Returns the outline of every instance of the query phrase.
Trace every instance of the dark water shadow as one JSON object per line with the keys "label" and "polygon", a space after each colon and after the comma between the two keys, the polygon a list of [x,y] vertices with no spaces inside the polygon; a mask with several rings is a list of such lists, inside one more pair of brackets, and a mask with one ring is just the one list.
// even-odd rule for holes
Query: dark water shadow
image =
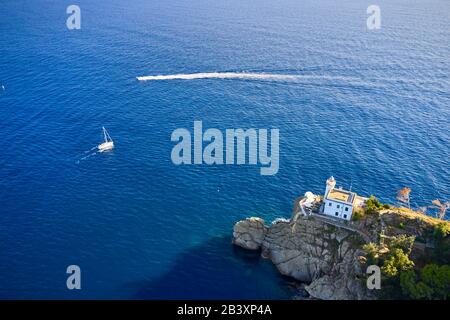
{"label": "dark water shadow", "polygon": [[137,287],[137,292],[131,299],[289,299],[295,294],[294,283],[291,279],[281,276],[272,263],[268,260],[261,258],[260,252],[254,252],[242,249],[232,245],[230,237],[216,237],[198,246],[192,248],[178,256],[172,268],[162,276],[156,279],[132,284]]}

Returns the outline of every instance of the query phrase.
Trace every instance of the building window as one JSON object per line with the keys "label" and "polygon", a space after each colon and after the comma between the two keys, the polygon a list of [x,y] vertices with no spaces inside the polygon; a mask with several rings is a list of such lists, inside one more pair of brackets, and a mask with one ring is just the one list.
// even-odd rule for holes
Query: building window
{"label": "building window", "polygon": [[335,216],[338,216],[340,214],[337,212],[335,212]]}
{"label": "building window", "polygon": [[339,203],[337,206],[338,210],[340,207]]}
{"label": "building window", "polygon": [[327,204],[330,206],[332,206],[332,203],[330,202]]}
{"label": "building window", "polygon": [[343,216],[346,220],[347,216],[345,213]]}
{"label": "building window", "polygon": [[349,208],[347,207],[345,207],[345,211],[348,211]]}

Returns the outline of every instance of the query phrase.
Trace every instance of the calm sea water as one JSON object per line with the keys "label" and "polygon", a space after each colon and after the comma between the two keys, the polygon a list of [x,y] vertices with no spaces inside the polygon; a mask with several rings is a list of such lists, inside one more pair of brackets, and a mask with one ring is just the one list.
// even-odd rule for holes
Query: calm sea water
{"label": "calm sea water", "polygon": [[[375,31],[366,30],[367,5],[364,1],[298,0],[215,1],[197,0],[159,1],[77,1],[82,13],[81,30],[66,30],[66,2],[3,0],[0,5],[0,82],[6,89],[0,92],[0,298],[288,298],[294,293],[269,262],[230,246],[233,222],[254,214],[268,220],[289,216],[294,198],[308,190],[323,192],[325,180],[333,174],[341,184],[364,195],[375,194],[386,202],[394,202],[397,189],[410,185],[413,205],[425,205],[434,198],[449,199],[450,120],[450,2],[446,0],[414,1],[378,1],[382,15],[382,29]],[[261,176],[256,166],[174,166],[170,160],[172,130],[182,127],[193,129],[193,120],[202,120],[205,128],[280,128],[280,170],[276,176]],[[137,82],[135,76],[216,71],[223,72],[254,72],[314,76],[290,80],[207,79]],[[82,158],[101,141],[101,126],[107,126],[117,146],[113,152]],[[66,266],[77,263],[82,269],[82,291],[66,290]]]}

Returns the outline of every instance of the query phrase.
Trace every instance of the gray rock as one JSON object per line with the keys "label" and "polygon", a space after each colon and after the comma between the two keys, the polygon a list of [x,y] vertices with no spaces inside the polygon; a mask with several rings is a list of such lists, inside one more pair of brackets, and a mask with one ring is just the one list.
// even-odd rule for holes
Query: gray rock
{"label": "gray rock", "polygon": [[371,299],[370,294],[361,280],[362,271],[360,259],[361,251],[355,243],[361,242],[360,235],[349,230],[333,227],[318,217],[305,217],[301,216],[294,221],[280,221],[268,227],[264,226],[264,220],[257,218],[250,218],[240,221],[234,226],[233,243],[244,248],[253,250],[261,248],[263,257],[269,258],[283,275],[289,276],[303,282],[308,283],[305,289],[311,297],[322,299]]}
{"label": "gray rock", "polygon": [[402,235],[414,236],[422,240],[414,242],[411,254],[413,260],[427,259],[435,251],[433,234],[436,225],[443,221],[409,210],[396,208],[366,215],[361,220],[345,223],[318,215],[303,216],[298,214],[297,200],[291,220],[279,220],[268,227],[264,227],[264,221],[257,218],[251,218],[238,222],[235,226],[233,242],[245,248],[251,249],[260,248],[262,256],[271,260],[282,274],[296,279],[307,284],[304,288],[312,298],[325,299],[376,299],[376,292],[367,289],[365,282],[367,262],[365,254],[361,249],[364,243],[373,242],[378,243],[381,231],[387,237]]}
{"label": "gray rock", "polygon": [[251,217],[236,223],[233,229],[233,243],[243,248],[251,250],[257,250],[261,248],[261,245],[266,235],[268,228],[264,224],[264,220],[260,218],[255,217]]}

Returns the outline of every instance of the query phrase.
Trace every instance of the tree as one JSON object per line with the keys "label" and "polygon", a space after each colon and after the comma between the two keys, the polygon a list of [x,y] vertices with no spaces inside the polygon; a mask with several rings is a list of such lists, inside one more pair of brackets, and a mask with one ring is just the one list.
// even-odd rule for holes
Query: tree
{"label": "tree", "polygon": [[409,270],[414,267],[414,263],[402,249],[396,248],[391,251],[388,258],[384,262],[382,268],[381,268],[384,274],[389,277],[394,277],[400,274],[400,272]]}
{"label": "tree", "polygon": [[433,235],[435,240],[434,257],[434,261],[439,263],[446,264],[450,264],[450,239],[448,239],[450,236],[450,222],[441,222],[434,227]]}
{"label": "tree", "polygon": [[415,236],[408,236],[404,234],[393,238],[389,239],[389,245],[390,250],[397,249],[401,249],[404,253],[408,255],[410,254],[415,240]]}
{"label": "tree", "polygon": [[364,244],[362,248],[366,253],[368,261],[368,264],[378,264],[379,252],[380,249],[378,245],[374,243],[370,242],[371,243]]}
{"label": "tree", "polygon": [[410,195],[411,189],[407,187],[405,187],[398,191],[397,195],[397,199],[399,202],[407,204],[409,209],[410,209]]}
{"label": "tree", "polygon": [[418,283],[417,280],[417,275],[413,270],[409,270],[400,274],[400,286],[403,294],[408,297],[416,300],[421,299],[430,298],[432,295],[432,289],[427,286],[422,282]]}
{"label": "tree", "polygon": [[427,264],[421,271],[421,278],[424,283],[433,289],[434,293],[434,297],[441,299],[447,299],[450,293],[450,265],[445,265],[439,266],[435,264]]}
{"label": "tree", "polygon": [[412,269],[401,273],[400,278],[400,284],[403,294],[413,299],[448,299],[450,294],[450,265],[445,265],[439,266],[435,264],[428,264],[420,270],[419,274],[416,274]]}
{"label": "tree", "polygon": [[383,206],[379,200],[373,195],[369,196],[371,197],[365,202],[366,210],[366,212],[370,214],[382,209],[383,207]]}
{"label": "tree", "polygon": [[441,240],[445,238],[449,235],[450,235],[450,224],[445,222],[444,222],[437,224],[434,228],[434,234],[433,232],[434,237],[438,240]]}

